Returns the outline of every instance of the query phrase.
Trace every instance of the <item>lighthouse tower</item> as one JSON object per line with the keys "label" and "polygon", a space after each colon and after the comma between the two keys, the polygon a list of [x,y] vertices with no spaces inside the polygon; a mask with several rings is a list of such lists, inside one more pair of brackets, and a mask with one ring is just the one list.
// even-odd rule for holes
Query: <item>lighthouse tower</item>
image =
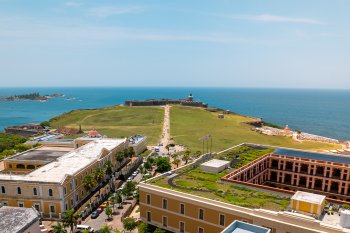
{"label": "lighthouse tower", "polygon": [[187,98],[188,101],[193,101],[193,96],[191,92],[190,94]]}

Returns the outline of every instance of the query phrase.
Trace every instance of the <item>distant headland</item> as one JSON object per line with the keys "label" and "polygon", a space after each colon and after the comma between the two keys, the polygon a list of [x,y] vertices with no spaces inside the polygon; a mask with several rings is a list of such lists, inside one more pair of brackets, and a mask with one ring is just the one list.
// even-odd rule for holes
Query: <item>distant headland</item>
{"label": "distant headland", "polygon": [[9,96],[10,97],[0,97],[0,101],[11,101],[26,100],[30,100],[45,101],[51,98],[61,97],[65,96],[63,94],[59,94],[55,93],[55,94],[44,95],[40,95],[38,92],[34,92],[34,93],[25,94]]}

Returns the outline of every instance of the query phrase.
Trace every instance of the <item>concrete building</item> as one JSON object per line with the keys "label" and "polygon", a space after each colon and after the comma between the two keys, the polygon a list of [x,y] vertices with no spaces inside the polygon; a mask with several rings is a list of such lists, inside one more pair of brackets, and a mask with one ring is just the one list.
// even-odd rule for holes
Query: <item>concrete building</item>
{"label": "concrete building", "polygon": [[350,202],[350,157],[320,153],[316,153],[298,150],[282,149],[278,149],[272,153],[261,157],[225,176],[223,180],[230,182],[272,190],[292,194],[297,191],[303,191],[310,192],[327,196],[327,200],[341,203]]}
{"label": "concrete building", "polygon": [[321,215],[325,205],[326,197],[326,196],[306,192],[298,191],[291,197],[291,208],[299,212],[304,212],[314,214],[317,216]]}
{"label": "concrete building", "polygon": [[212,160],[206,162],[200,165],[201,170],[205,172],[216,173],[218,173],[224,170],[230,166],[230,161],[220,160],[216,159],[212,159]]}
{"label": "concrete building", "polygon": [[[187,233],[218,233],[228,229],[232,230],[229,225],[236,220],[268,229],[272,233],[331,233],[350,232],[350,229],[346,229],[339,225],[340,217],[336,214],[332,215],[332,220],[317,217],[322,211],[326,198],[319,195],[295,195],[295,202],[289,199],[296,191],[263,185],[268,181],[273,159],[281,157],[281,162],[277,163],[278,168],[277,172],[281,174],[286,171],[286,162],[294,161],[293,170],[301,169],[303,162],[313,165],[301,171],[308,171],[311,175],[320,166],[342,166],[335,161],[340,159],[333,156],[329,159],[328,155],[318,154],[318,157],[306,159],[310,154],[304,154],[303,158],[284,155],[287,151],[277,150],[270,152],[222,177],[210,184],[196,167],[213,158],[220,157],[221,153],[210,155],[204,155],[195,161],[172,172],[166,173],[150,179],[139,184],[140,198],[140,215],[142,220],[147,223],[174,232]],[[231,193],[233,198],[245,189],[254,191],[249,192],[252,196],[259,195],[256,191],[265,192],[269,195],[276,195],[270,204],[279,198],[289,201],[289,206],[281,208],[267,208],[269,204],[264,207],[247,207],[236,201],[235,205],[227,196],[233,187],[232,183],[240,188]],[[347,166],[339,173],[344,177]],[[256,149],[261,151],[262,145],[255,145]],[[316,163],[321,158],[329,161]],[[312,197],[317,200],[313,204],[311,199],[306,197]],[[264,200],[256,196],[256,202]],[[328,199],[344,203],[340,199]],[[244,229],[237,228],[237,233]],[[204,179],[203,183],[195,181]],[[223,155],[230,151],[224,150]],[[293,211],[293,206],[299,212]],[[298,191],[299,186],[293,187]],[[302,199],[308,203],[301,203]],[[283,183],[281,176],[279,182]],[[242,145],[243,149],[248,146]],[[332,172],[334,169],[326,171]]]}
{"label": "concrete building", "polygon": [[39,225],[39,216],[36,210],[32,208],[26,208],[12,207],[2,206],[0,209],[0,232],[3,233],[40,233],[41,231]]}
{"label": "concrete building", "polygon": [[69,148],[67,151],[61,151],[56,148],[43,147],[38,149],[32,150],[16,155],[4,160],[5,168],[0,174],[0,203],[7,206],[29,207],[34,207],[45,218],[60,218],[63,211],[80,206],[80,205],[89,194],[83,185],[84,176],[91,175],[97,167],[103,167],[107,160],[111,161],[116,171],[121,165],[115,158],[115,154],[128,146],[126,139],[97,138],[88,140],[82,139],[77,140],[76,149]]}

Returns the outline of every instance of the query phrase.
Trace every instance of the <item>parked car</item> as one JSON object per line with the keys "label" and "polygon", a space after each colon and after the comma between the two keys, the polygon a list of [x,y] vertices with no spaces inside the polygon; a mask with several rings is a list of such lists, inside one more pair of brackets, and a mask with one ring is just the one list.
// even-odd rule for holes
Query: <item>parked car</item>
{"label": "parked car", "polygon": [[95,232],[93,228],[87,225],[77,225],[75,232],[75,233],[79,233],[83,231],[83,230],[87,230],[91,233],[94,233]]}
{"label": "parked car", "polygon": [[91,219],[96,219],[99,215],[98,211],[93,211],[91,214]]}
{"label": "parked car", "polygon": [[97,214],[99,214],[103,212],[103,208],[99,207],[99,209],[98,207],[96,211],[99,213]]}

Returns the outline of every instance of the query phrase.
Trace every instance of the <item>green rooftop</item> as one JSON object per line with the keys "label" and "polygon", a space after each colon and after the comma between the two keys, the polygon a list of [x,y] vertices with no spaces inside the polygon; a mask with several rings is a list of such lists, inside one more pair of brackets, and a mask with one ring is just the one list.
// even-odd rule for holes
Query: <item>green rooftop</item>
{"label": "green rooftop", "polygon": [[[177,170],[176,173],[181,175],[174,178],[170,178],[166,176],[162,176],[149,181],[150,184],[203,197],[240,206],[252,208],[260,208],[277,211],[285,209],[288,207],[290,201],[289,197],[277,195],[277,194],[265,192],[241,186],[229,184],[221,181],[222,177],[229,173],[227,170],[217,174],[202,172],[198,166],[196,167],[189,165]],[[222,159],[232,161],[234,161],[231,166],[232,169],[242,166],[266,154],[270,153],[275,149],[243,145],[216,156],[213,159]]]}

